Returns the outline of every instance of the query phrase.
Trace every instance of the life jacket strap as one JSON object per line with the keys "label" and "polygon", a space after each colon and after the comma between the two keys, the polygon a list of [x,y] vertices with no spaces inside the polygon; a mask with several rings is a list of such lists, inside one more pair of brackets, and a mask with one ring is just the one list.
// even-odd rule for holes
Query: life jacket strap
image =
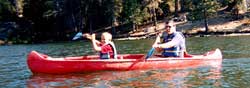
{"label": "life jacket strap", "polygon": [[108,42],[107,44],[111,45],[111,46],[113,50],[114,59],[117,59],[117,51],[114,43],[112,42]]}

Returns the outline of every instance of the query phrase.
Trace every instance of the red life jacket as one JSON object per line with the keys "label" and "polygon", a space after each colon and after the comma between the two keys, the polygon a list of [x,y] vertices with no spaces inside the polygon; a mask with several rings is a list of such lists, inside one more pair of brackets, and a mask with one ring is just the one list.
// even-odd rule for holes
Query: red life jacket
{"label": "red life jacket", "polygon": [[112,43],[102,44],[101,45],[100,58],[101,59],[106,59],[115,58],[116,59],[117,58],[116,54],[117,56],[116,49],[113,43],[111,42]]}

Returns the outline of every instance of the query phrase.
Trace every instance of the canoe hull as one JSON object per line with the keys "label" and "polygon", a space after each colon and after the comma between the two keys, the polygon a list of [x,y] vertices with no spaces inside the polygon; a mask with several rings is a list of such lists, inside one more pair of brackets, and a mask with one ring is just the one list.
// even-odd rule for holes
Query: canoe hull
{"label": "canoe hull", "polygon": [[218,67],[221,65],[222,57],[221,51],[217,48],[216,50],[205,53],[207,54],[201,55],[193,55],[188,57],[180,58],[164,58],[157,56],[158,55],[153,56],[147,60],[143,60],[144,55],[142,54],[126,54],[118,55],[118,59],[114,59],[102,60],[98,59],[99,57],[95,55],[85,56],[74,57],[58,58],[52,58],[46,55],[33,51],[28,55],[27,61],[29,69],[34,73],[42,73],[55,74],[76,73],[88,72],[101,71],[108,71],[106,70],[119,71],[133,70],[144,69],[174,69],[178,68],[195,67],[204,65],[208,65]]}

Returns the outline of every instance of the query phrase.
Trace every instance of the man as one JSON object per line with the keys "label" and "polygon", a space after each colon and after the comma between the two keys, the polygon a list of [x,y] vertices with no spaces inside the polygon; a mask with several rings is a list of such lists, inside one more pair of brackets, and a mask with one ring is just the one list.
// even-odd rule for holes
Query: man
{"label": "man", "polygon": [[[176,32],[176,27],[173,21],[168,21],[167,23],[166,21],[165,28],[166,30],[162,33],[159,34],[156,39],[155,42],[152,47],[159,51],[159,50],[162,51],[162,56],[167,57],[183,57],[184,55],[184,53],[186,49],[185,42],[185,38],[181,32]],[[161,43],[161,38],[163,39]]]}

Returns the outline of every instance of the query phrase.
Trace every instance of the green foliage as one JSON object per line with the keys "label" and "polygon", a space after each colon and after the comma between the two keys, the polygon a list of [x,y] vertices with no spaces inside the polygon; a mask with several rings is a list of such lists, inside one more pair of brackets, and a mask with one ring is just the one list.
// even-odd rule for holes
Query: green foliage
{"label": "green foliage", "polygon": [[164,2],[160,4],[159,7],[160,8],[161,8],[164,15],[164,16],[168,16],[170,12],[170,6],[166,3]]}
{"label": "green foliage", "polygon": [[141,19],[143,18],[140,16],[141,12],[140,8],[140,4],[138,0],[126,0],[123,2],[123,6],[121,16],[119,17],[121,20],[122,21],[125,23],[130,23],[130,22],[134,23],[138,23],[139,24]]}
{"label": "green foliage", "polygon": [[151,19],[152,17],[151,13],[150,13],[148,8],[144,8],[142,11],[142,15],[145,21],[150,21],[150,17]]}
{"label": "green foliage", "polygon": [[190,15],[189,18],[189,20],[200,20],[204,18],[204,11],[207,11],[205,12],[208,17],[212,17],[216,16],[217,9],[221,6],[220,5],[217,1],[218,0],[194,0],[193,3],[192,9],[190,10],[192,10],[189,15]]}
{"label": "green foliage", "polygon": [[15,9],[13,5],[7,0],[0,0],[0,19],[2,19],[11,15],[15,13]]}
{"label": "green foliage", "polygon": [[46,10],[48,11],[44,12],[43,17],[47,18],[56,14],[56,11],[52,8],[55,8],[53,6],[54,4],[52,0],[51,1],[47,1],[44,3],[46,7]]}
{"label": "green foliage", "polygon": [[193,8],[192,0],[183,0],[183,6],[184,4],[183,9],[187,11],[191,11],[192,8],[193,10],[192,6]]}
{"label": "green foliage", "polygon": [[[22,4],[16,4],[14,0],[0,0],[0,21],[6,21],[6,19],[13,18],[11,21],[16,21],[20,25],[30,25],[30,27],[26,26],[20,29],[25,32],[24,35],[28,35],[27,34],[36,40],[44,39],[44,33],[53,38],[55,37],[62,38],[58,35],[64,36],[68,33],[78,31],[90,32],[93,28],[93,31],[101,29],[111,28],[109,27],[114,25],[112,24],[119,23],[115,26],[130,24],[141,25],[145,23],[154,21],[156,24],[156,17],[161,18],[168,17],[166,18],[172,17],[174,9],[175,4],[175,0],[17,0]],[[189,13],[188,19],[193,21],[194,20],[200,20],[204,19],[204,12],[209,17],[213,17],[217,15],[217,9],[232,5],[233,8],[235,1],[240,7],[244,0],[179,0],[180,7],[182,11]],[[20,12],[24,16],[19,18],[17,16]],[[164,17],[160,17],[159,13],[164,13]],[[20,41],[17,38],[16,41]]]}
{"label": "green foliage", "polygon": [[123,0],[114,0],[114,8],[113,6],[114,10],[114,15],[117,17],[121,15],[119,14],[123,11],[122,10],[123,5],[122,4]]}
{"label": "green foliage", "polygon": [[136,24],[137,25],[141,25],[144,20],[144,18],[147,18],[146,15],[147,17],[147,14],[142,12],[138,7],[135,11],[135,12],[136,13],[131,16],[132,22]]}
{"label": "green foliage", "polygon": [[225,4],[226,5],[233,2],[235,0],[223,0],[222,4]]}

